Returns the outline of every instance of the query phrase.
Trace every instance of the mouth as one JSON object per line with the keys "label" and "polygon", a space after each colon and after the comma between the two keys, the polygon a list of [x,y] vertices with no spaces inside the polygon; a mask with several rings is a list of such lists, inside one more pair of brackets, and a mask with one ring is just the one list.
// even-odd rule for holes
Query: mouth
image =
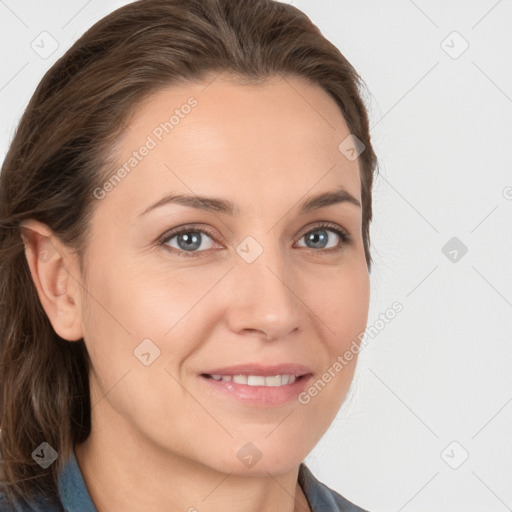
{"label": "mouth", "polygon": [[206,378],[224,382],[232,382],[236,384],[241,384],[251,386],[279,387],[291,384],[297,380],[303,379],[307,374],[300,375],[288,374],[279,374],[272,376],[239,374],[233,375],[209,374],[201,374],[201,376]]}
{"label": "mouth", "polygon": [[208,386],[208,391],[219,397],[233,398],[246,405],[261,407],[270,407],[283,405],[297,399],[297,395],[305,389],[313,374],[310,369],[302,365],[295,365],[288,364],[268,366],[247,365],[225,368],[221,368],[199,374],[200,379]]}

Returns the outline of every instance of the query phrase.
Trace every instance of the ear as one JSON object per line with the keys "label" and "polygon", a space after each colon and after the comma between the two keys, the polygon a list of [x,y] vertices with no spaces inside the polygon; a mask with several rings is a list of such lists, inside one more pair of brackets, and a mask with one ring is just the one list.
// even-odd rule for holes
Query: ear
{"label": "ear", "polygon": [[48,226],[33,219],[22,221],[20,228],[22,239],[25,246],[25,254],[33,281],[35,285],[41,303],[55,331],[60,337],[69,341],[76,341],[83,337],[80,294],[81,284],[77,256],[70,251],[68,247],[61,243]]}

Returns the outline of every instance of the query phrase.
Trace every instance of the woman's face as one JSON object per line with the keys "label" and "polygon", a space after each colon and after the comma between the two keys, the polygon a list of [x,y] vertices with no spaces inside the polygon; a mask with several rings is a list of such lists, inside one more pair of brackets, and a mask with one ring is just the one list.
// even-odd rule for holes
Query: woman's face
{"label": "woman's face", "polygon": [[[298,78],[274,79],[262,86],[237,85],[222,74],[210,83],[181,85],[159,92],[143,104],[133,116],[115,152],[114,180],[94,192],[95,210],[92,220],[92,234],[85,261],[88,276],[82,296],[83,334],[91,359],[92,422],[108,430],[112,439],[151,448],[156,453],[181,456],[225,472],[252,474],[282,473],[298,465],[325,433],[346,396],[355,368],[357,356],[339,370],[338,362],[365,328],[369,303],[369,277],[363,248],[361,207],[338,194],[343,190],[361,203],[359,162],[345,149],[350,132],[335,101],[323,90]],[[303,208],[316,195],[338,193],[337,201],[319,200]],[[289,383],[275,374],[295,375],[295,382]],[[307,390],[320,379],[316,394]],[[348,234],[351,241],[345,241],[336,229]],[[163,200],[172,196],[186,196],[171,202]]]}

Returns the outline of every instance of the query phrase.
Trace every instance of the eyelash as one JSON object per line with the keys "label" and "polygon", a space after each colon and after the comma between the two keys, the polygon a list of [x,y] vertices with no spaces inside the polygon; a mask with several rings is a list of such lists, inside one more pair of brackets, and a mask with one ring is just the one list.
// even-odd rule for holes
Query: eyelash
{"label": "eyelash", "polygon": [[[207,235],[215,241],[215,236],[209,229],[192,225],[186,225],[163,235],[157,242],[158,246],[162,246],[167,252],[178,256],[193,257],[197,257],[209,250],[195,251],[182,251],[165,244],[179,235],[186,233],[202,233]],[[300,235],[299,240],[312,232],[326,228],[338,235],[342,241],[338,247],[326,249],[315,249],[307,248],[305,249],[313,252],[332,253],[343,251],[343,245],[348,245],[352,243],[352,237],[348,232],[339,226],[325,221]]]}

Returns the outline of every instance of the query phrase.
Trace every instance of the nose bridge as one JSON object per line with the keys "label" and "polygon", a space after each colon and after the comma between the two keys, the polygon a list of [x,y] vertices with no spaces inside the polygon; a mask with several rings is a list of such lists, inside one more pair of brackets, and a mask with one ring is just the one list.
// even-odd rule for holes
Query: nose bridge
{"label": "nose bridge", "polygon": [[267,233],[265,237],[260,237],[261,243],[254,237],[248,237],[237,246],[238,259],[235,272],[238,285],[235,303],[231,304],[231,310],[233,323],[232,328],[238,331],[246,329],[263,331],[269,338],[275,338],[286,335],[298,326],[300,303],[294,289],[294,271],[291,262],[287,261],[288,256],[272,235]]}

